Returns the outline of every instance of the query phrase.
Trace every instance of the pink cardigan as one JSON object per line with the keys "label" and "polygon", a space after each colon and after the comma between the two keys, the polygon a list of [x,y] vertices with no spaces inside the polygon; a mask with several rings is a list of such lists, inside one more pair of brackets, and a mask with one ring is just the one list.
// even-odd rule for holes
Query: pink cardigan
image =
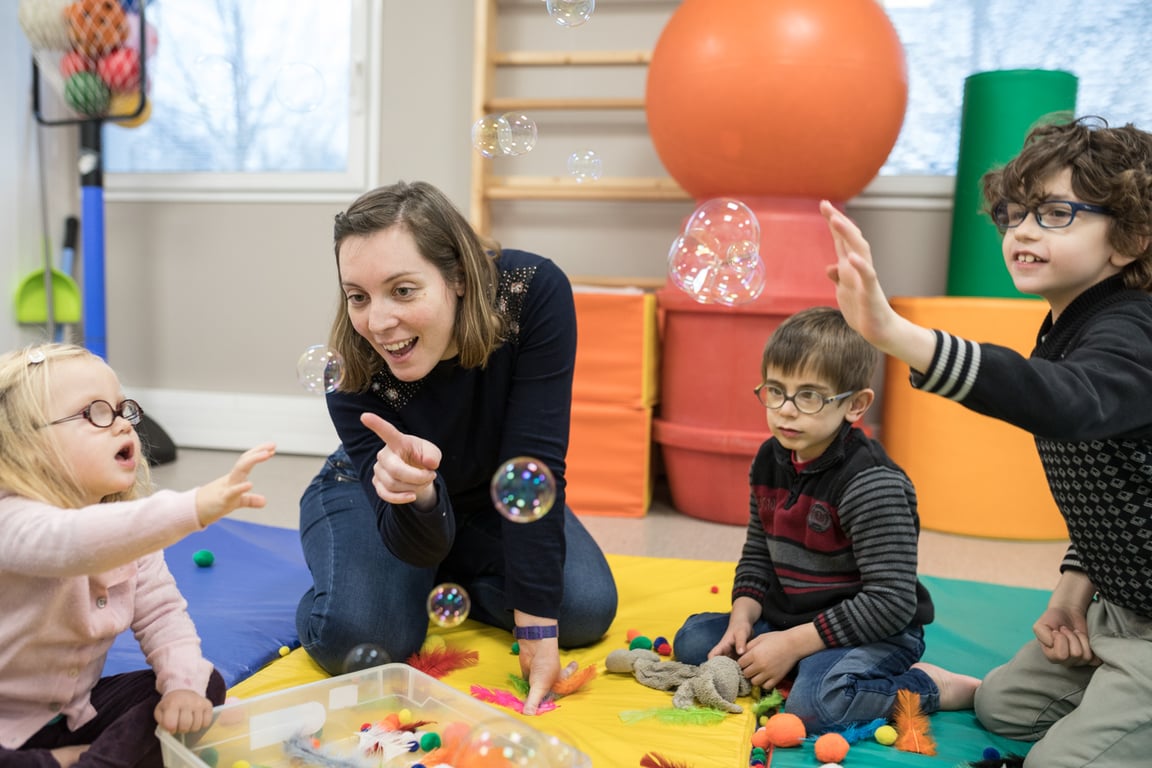
{"label": "pink cardigan", "polygon": [[147,660],[156,673],[159,693],[188,688],[204,695],[213,666],[201,656],[199,638],[186,609],[186,604],[163,558],[162,549],[201,529],[195,510],[195,490],[184,492],[160,491],[147,498],[128,502],[99,504],[79,509],[63,509],[8,494],[0,494],[0,746],[15,749],[60,714],[74,731],[95,716],[89,693],[101,677],[106,655],[117,634],[131,626]]}

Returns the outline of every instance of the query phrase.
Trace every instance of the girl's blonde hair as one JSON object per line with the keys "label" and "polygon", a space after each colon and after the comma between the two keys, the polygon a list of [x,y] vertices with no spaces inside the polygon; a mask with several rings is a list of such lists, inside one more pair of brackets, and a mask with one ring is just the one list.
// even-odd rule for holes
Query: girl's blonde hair
{"label": "girl's blonde hair", "polygon": [[[58,431],[47,426],[50,420],[48,396],[58,362],[67,360],[88,358],[101,360],[83,347],[66,344],[44,344],[25,347],[0,355],[0,491],[65,508],[78,508],[86,505],[87,496],[68,463],[57,437]],[[147,461],[141,455],[135,484],[126,491],[104,497],[103,502],[127,500],[143,497],[150,492],[151,480]]]}

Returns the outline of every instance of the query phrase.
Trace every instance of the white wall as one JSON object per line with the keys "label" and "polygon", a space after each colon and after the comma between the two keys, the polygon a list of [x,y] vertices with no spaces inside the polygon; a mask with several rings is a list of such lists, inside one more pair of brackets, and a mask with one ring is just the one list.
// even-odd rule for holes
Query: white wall
{"label": "white wall", "polygon": [[[324,342],[337,298],[330,238],[332,217],[343,205],[328,202],[182,203],[107,202],[108,357],[129,390],[181,446],[241,448],[263,439],[275,439],[286,452],[325,453],[336,443],[320,399],[303,393],[295,378],[295,361],[307,345]],[[471,163],[472,3],[465,0],[383,0],[380,181],[425,179],[443,188],[462,208],[467,208]],[[571,275],[663,276],[667,247],[692,203],[593,203],[517,201],[493,207],[493,234],[506,245],[536,250],[553,258]],[[877,265],[892,295],[926,295],[944,293],[950,219],[948,198],[929,200],[871,199],[849,207],[873,241]],[[28,121],[19,110],[5,110],[0,122],[0,244],[23,261],[5,259],[4,281],[34,266],[38,224],[29,168]],[[75,209],[76,166],[67,164],[77,143],[73,129],[51,129],[57,144],[52,163],[56,177],[51,223],[56,241],[64,213]],[[28,69],[28,52],[17,24],[0,25],[0,48],[5,74]],[[601,138],[602,148],[642,171],[658,162],[652,152],[624,152],[624,139]],[[603,47],[648,48],[661,26],[636,17],[636,40],[609,42]],[[0,87],[10,105],[26,103],[27,74],[4,75]],[[546,47],[518,17],[506,32],[515,47]],[[567,145],[553,149],[542,143],[534,164],[565,156]],[[0,341],[8,348],[24,333],[0,320]],[[624,16],[668,4],[620,3]],[[11,7],[14,19],[16,0],[0,0],[0,7]],[[636,131],[635,126],[608,132],[614,136]],[[539,1],[519,3],[539,13]]]}

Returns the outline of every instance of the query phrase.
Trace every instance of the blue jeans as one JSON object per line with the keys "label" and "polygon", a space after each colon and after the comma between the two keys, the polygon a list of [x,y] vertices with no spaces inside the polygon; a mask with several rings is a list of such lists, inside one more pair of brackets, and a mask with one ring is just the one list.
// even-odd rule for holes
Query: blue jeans
{"label": "blue jeans", "polygon": [[[343,674],[347,654],[358,645],[369,643],[381,647],[392,661],[403,662],[423,645],[429,623],[426,602],[430,590],[447,580],[461,584],[472,598],[469,618],[511,631],[514,616],[506,607],[499,514],[475,515],[455,532],[488,554],[472,562],[443,561],[438,568],[417,568],[395,557],[381,541],[374,510],[346,455],[340,450],[333,453],[302,495],[300,509],[300,532],[303,551],[315,585],[304,594],[297,609],[297,628],[303,647],[329,674]],[[558,612],[561,648],[578,647],[598,642],[613,621],[618,606],[615,579],[599,547],[571,510],[564,508],[566,553],[564,568],[564,596]]]}
{"label": "blue jeans", "polygon": [[[922,627],[914,627],[881,641],[854,647],[825,649],[802,659],[793,671],[795,678],[785,706],[785,710],[802,718],[809,733],[819,733],[890,716],[898,689],[906,689],[921,695],[921,707],[927,714],[939,709],[939,690],[926,673],[909,667],[921,659],[925,648]],[[676,634],[673,645],[676,660],[696,666],[706,660],[708,652],[718,643],[728,629],[730,613],[701,613],[690,616]],[[753,625],[753,637],[773,630],[768,623],[762,620]]]}

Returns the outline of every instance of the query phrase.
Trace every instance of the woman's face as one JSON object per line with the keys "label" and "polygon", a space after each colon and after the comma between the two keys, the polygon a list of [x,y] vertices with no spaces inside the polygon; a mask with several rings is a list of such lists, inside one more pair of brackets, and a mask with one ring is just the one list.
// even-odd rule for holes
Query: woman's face
{"label": "woman's face", "polygon": [[394,375],[402,381],[416,381],[426,376],[441,361],[455,356],[458,352],[454,338],[456,313],[463,287],[447,283],[440,271],[420,254],[414,239],[406,227],[400,225],[365,236],[353,236],[344,240],[339,249],[338,264],[349,319],[356,332],[366,339],[385,361]]}

